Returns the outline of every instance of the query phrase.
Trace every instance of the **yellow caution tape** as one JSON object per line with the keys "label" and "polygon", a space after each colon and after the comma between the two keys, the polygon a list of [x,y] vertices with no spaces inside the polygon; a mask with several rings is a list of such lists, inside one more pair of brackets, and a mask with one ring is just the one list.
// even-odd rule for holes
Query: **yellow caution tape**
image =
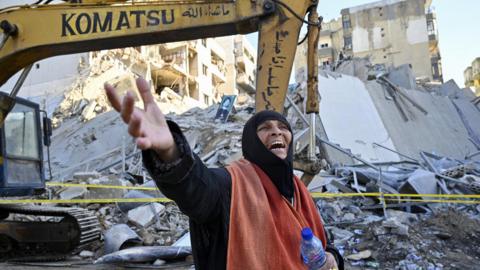
{"label": "yellow caution tape", "polygon": [[[45,184],[48,186],[79,187],[96,188],[118,189],[135,190],[143,190],[158,191],[158,187],[124,186],[105,185],[93,184],[79,184],[67,183],[49,182]],[[480,199],[480,194],[396,194],[384,193],[383,196],[386,197],[426,197],[449,198],[465,198]],[[369,193],[333,193],[311,192],[312,197],[316,198],[333,197],[381,197],[382,193],[375,192]]]}
{"label": "yellow caution tape", "polygon": [[[0,204],[32,203],[55,204],[89,204],[96,203],[100,204],[105,203],[141,203],[164,202],[171,202],[172,200],[165,198],[105,198],[103,199],[40,199],[1,199]],[[437,203],[449,203],[472,204],[480,204],[480,200],[452,200],[430,199],[422,200],[424,199],[403,199],[399,198],[395,199],[391,198],[384,198],[383,200],[387,201],[398,202],[414,202]],[[383,198],[378,198],[381,200]]]}
{"label": "yellow caution tape", "polygon": [[158,189],[159,188],[153,187],[149,187],[135,186],[137,187],[131,186],[119,186],[109,185],[89,184],[83,184],[63,183],[53,182],[49,182],[45,184],[48,186],[52,186],[73,187],[77,187],[96,188],[100,188],[117,189],[138,190],[150,190],[157,191]]}
{"label": "yellow caution tape", "polygon": [[475,199],[480,199],[480,194],[423,194],[395,194],[387,193],[389,194],[375,193],[331,193],[311,192],[312,197],[317,198],[341,197],[382,197],[380,196],[387,197],[425,197],[448,198],[455,198],[464,199],[468,198]]}
{"label": "yellow caution tape", "polygon": [[[353,197],[376,197],[384,201],[407,202],[447,203],[475,204],[479,204],[480,200],[464,200],[467,199],[480,199],[480,194],[404,194],[384,194],[376,192],[370,193],[331,193],[311,192],[312,198],[330,198]],[[74,204],[97,203],[126,203],[130,202],[137,203],[166,202],[170,202],[171,200],[167,198],[105,198],[103,199],[47,199],[0,199],[0,204],[31,203],[62,204]],[[157,187],[142,187],[120,186],[109,185],[89,184],[78,184],[68,183],[48,182],[47,186],[77,187],[96,188],[143,190],[157,191]],[[438,198],[436,199],[420,199],[422,198]],[[400,197],[411,197],[406,199]],[[419,199],[411,199],[413,198],[421,198]]]}
{"label": "yellow caution tape", "polygon": [[46,199],[14,199],[8,200],[10,199],[4,200],[5,199],[0,200],[0,204],[28,203],[40,203],[53,204],[51,203],[58,204],[73,204],[96,203],[126,203],[130,202],[137,203],[165,202],[170,202],[171,200],[167,198],[106,198],[104,199],[50,199],[52,200]]}
{"label": "yellow caution tape", "polygon": [[436,200],[430,199],[426,200],[418,199],[384,199],[385,201],[402,202],[415,202],[434,203],[449,203],[468,204],[480,204],[480,200]]}

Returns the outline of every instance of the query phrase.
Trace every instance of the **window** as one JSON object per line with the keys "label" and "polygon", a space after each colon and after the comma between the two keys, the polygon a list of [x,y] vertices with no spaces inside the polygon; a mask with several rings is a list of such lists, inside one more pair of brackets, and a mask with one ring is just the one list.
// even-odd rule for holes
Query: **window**
{"label": "window", "polygon": [[344,37],[344,48],[347,49],[352,49],[352,37],[350,36],[346,37]]}
{"label": "window", "polygon": [[206,105],[210,105],[209,100],[209,96],[205,94],[204,95],[204,102]]}
{"label": "window", "polygon": [[204,47],[207,47],[207,43],[206,39],[201,39],[201,42]]}
{"label": "window", "polygon": [[435,33],[435,26],[433,21],[427,21],[427,29],[428,35],[436,34]]}
{"label": "window", "polygon": [[342,16],[342,24],[344,29],[352,28],[351,27],[351,23],[349,14],[347,14]]}
{"label": "window", "polygon": [[208,67],[206,65],[202,64],[202,74],[206,76],[207,76],[208,72]]}
{"label": "window", "polygon": [[35,120],[36,115],[34,109],[33,109],[21,104],[17,104],[11,113],[9,113],[5,121],[4,127],[5,131],[5,140],[9,142],[6,146],[6,151],[7,155],[12,156],[39,159],[39,147],[37,139],[37,128]]}

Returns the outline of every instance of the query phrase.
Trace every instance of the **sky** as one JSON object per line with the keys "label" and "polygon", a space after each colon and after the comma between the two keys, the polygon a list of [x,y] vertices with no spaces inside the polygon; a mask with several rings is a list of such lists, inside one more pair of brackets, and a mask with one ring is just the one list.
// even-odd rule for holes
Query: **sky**
{"label": "sky", "polygon": [[[440,51],[442,59],[443,73],[445,82],[453,78],[460,87],[464,87],[464,81],[463,72],[473,61],[476,57],[480,57],[480,18],[480,0],[433,0],[431,7],[437,16],[438,33]],[[340,17],[340,13],[341,9],[373,2],[377,2],[370,0],[319,0],[319,15],[323,16],[325,21]],[[249,34],[248,39],[256,46],[257,34]]]}

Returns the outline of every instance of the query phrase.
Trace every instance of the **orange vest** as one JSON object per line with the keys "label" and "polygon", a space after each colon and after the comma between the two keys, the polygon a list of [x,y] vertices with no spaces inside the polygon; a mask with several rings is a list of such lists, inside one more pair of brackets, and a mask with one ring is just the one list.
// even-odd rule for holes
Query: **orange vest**
{"label": "orange vest", "polygon": [[227,258],[227,270],[247,270],[274,269],[279,270],[308,269],[303,263],[300,255],[301,229],[309,226],[326,247],[326,239],[322,223],[314,202],[304,184],[295,176],[294,183],[294,205],[292,206],[288,200],[284,198],[266,174],[256,165],[246,160],[242,159],[227,167],[232,179],[232,189]]}

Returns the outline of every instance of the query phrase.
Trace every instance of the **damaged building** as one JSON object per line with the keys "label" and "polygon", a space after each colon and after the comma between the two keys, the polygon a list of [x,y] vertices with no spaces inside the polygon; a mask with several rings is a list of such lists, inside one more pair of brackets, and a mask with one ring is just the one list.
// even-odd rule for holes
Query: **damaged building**
{"label": "damaged building", "polygon": [[394,1],[380,1],[343,9],[340,18],[323,23],[319,43],[319,62],[323,68],[332,69],[338,61],[348,57],[354,57],[358,58],[369,57],[372,64],[380,64],[388,67],[406,64],[411,65],[414,76],[419,79],[437,82],[443,82],[436,15],[430,8],[431,0],[398,0]]}
{"label": "damaged building", "polygon": [[[32,69],[19,94],[28,97],[51,112],[63,98],[63,93],[75,84],[79,77],[89,75],[81,73],[92,67],[90,72],[99,73],[116,66],[115,70],[100,76],[105,80],[126,90],[134,88],[133,76],[141,76],[152,82],[156,93],[160,94],[163,90],[172,95],[177,95],[200,107],[205,107],[219,102],[224,94],[235,95],[254,92],[256,61],[256,53],[245,37],[239,35],[217,38],[212,38],[131,48],[117,49],[54,57],[37,62]],[[19,73],[2,86],[3,91],[13,88]],[[86,99],[93,99],[88,94]],[[235,51],[234,55],[227,52]],[[59,66],[63,68],[53,68]]]}
{"label": "damaged building", "polygon": [[480,57],[478,57],[472,62],[471,66],[467,67],[464,72],[465,86],[474,89],[476,96],[479,97],[480,95]]}
{"label": "damaged building", "polygon": [[[361,193],[378,191],[379,184],[386,194],[396,195],[418,193],[465,195],[477,194],[480,186],[479,157],[480,111],[474,107],[473,94],[460,89],[452,80],[435,89],[423,89],[416,84],[412,70],[406,65],[390,70],[383,79],[372,76],[371,72],[379,72],[366,59],[353,59],[341,63],[335,72],[322,70],[319,76],[320,114],[317,132],[320,156],[326,160],[326,165],[308,186],[311,192],[326,190],[328,194],[343,193],[359,193],[359,198],[316,198],[317,204],[327,227],[334,235],[335,243],[346,259],[348,269],[383,269],[397,266],[401,269],[448,269],[447,264],[466,266],[480,259],[480,255],[473,246],[480,244],[478,234],[480,210],[475,204],[453,204],[448,208],[441,204],[433,204],[431,198],[424,197],[412,202],[412,198],[396,197],[385,200],[385,213],[381,202],[376,198],[363,197]],[[135,257],[136,262],[124,254],[136,251],[149,254],[164,254],[171,249],[181,254],[181,265],[187,267],[192,264],[189,254],[188,220],[172,202],[166,202],[142,167],[141,155],[117,114],[105,103],[105,108],[88,121],[83,121],[79,103],[94,90],[98,92],[97,86],[103,79],[102,74],[115,73],[123,57],[119,55],[111,55],[114,64],[105,65],[102,73],[90,72],[80,83],[83,95],[77,95],[75,86],[66,96],[67,103],[78,105],[57,108],[56,114],[65,116],[52,137],[51,158],[53,179],[61,181],[60,186],[50,185],[52,198],[87,199],[114,198],[144,200],[159,199],[154,203],[86,204],[101,219],[103,239],[98,245],[87,248],[69,259],[102,263],[134,264],[139,267],[178,266],[169,256],[157,261],[149,257]],[[193,151],[210,167],[224,166],[241,157],[241,134],[244,123],[252,114],[253,100],[237,106],[226,124],[219,125],[213,121],[218,106],[213,105],[202,109],[179,95],[174,95],[165,89],[154,96],[160,107],[171,112],[166,116],[180,125]],[[302,139],[299,135],[306,126],[290,106],[287,114],[294,127],[296,151]],[[306,84],[303,69],[297,69],[297,83],[290,95],[292,99],[298,93],[303,94]],[[61,183],[91,185],[80,187],[62,187]],[[95,186],[122,186],[126,189],[102,189]],[[171,107],[184,107],[181,114]],[[121,235],[118,241],[112,241],[112,235]],[[472,233],[455,234],[458,229]],[[467,237],[471,244],[461,244]],[[439,252],[425,252],[431,247]],[[129,191],[130,187],[145,189]],[[302,107],[301,98],[297,106]]]}

